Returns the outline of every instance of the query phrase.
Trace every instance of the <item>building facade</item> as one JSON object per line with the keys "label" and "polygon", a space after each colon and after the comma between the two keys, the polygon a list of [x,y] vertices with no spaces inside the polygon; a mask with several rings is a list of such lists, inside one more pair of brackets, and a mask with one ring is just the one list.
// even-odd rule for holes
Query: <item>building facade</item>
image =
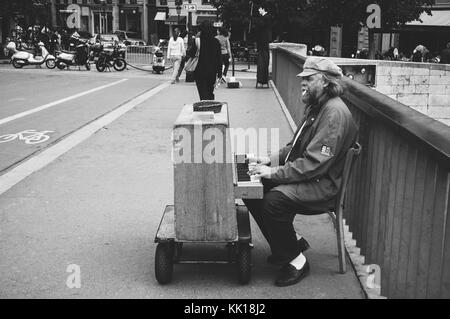
{"label": "building facade", "polygon": [[0,40],[2,44],[15,28],[17,24],[24,28],[35,25],[44,25],[54,28],[63,28],[89,32],[90,34],[103,33],[111,33],[120,30],[133,32],[136,36],[147,42],[156,43],[160,38],[165,39],[169,38],[174,27],[178,27],[183,30],[193,29],[204,19],[218,21],[216,14],[217,10],[212,5],[212,0],[183,0],[179,1],[171,0],[11,0],[0,0]]}
{"label": "building facade", "polygon": [[198,25],[204,20],[210,20],[214,22],[219,22],[217,15],[217,11],[212,4],[212,0],[185,0],[181,1],[171,0],[156,0],[157,12],[153,19],[155,21],[157,33],[160,38],[170,38],[173,28],[176,27],[182,30],[195,30]]}

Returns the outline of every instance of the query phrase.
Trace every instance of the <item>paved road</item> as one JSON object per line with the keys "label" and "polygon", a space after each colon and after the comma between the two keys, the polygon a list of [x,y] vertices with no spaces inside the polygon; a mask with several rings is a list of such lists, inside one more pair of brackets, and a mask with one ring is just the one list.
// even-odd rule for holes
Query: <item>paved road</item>
{"label": "paved road", "polygon": [[[296,218],[296,230],[310,240],[313,249],[306,254],[312,266],[312,274],[298,285],[281,289],[272,285],[278,269],[264,262],[270,251],[257,227],[252,223],[253,240],[255,247],[252,253],[253,265],[251,285],[238,286],[234,269],[229,265],[175,265],[173,283],[167,286],[159,286],[154,276],[155,234],[165,205],[173,203],[173,168],[171,162],[171,128],[183,105],[198,100],[194,84],[182,83],[173,86],[163,87],[111,123],[102,122],[80,143],[60,153],[51,151],[88,127],[79,130],[0,176],[0,185],[5,176],[13,175],[34,159],[44,157],[43,162],[57,153],[57,157],[40,169],[27,168],[31,173],[4,192],[0,192],[0,298],[198,298],[202,299],[255,298],[259,299],[336,298],[362,298],[363,294],[351,268],[345,275],[336,274],[338,266],[335,235],[328,216]],[[18,113],[67,96],[57,91],[51,99],[41,92],[62,86],[61,81],[67,82],[68,96],[125,78],[129,80],[104,90],[112,97],[105,97],[101,91],[45,110],[0,126],[1,133],[26,129],[53,130],[61,137],[138,94],[167,80],[168,75],[160,76],[139,73],[134,71],[99,75],[95,71],[75,73],[33,69],[17,71],[2,67],[0,77],[3,85],[5,76],[13,83],[24,79],[32,93],[21,94],[27,100],[18,100],[0,84],[0,94],[13,101],[0,103],[0,120],[15,114],[9,103],[15,103]],[[272,90],[254,89],[254,82],[243,78],[255,75],[240,74],[245,87],[237,90],[217,89],[217,100],[228,101],[230,108],[230,121],[234,127],[278,128],[281,141],[287,141],[292,133]],[[186,248],[187,253],[208,256],[225,252],[223,246],[203,247],[196,245]],[[18,142],[14,149],[7,143],[0,144],[1,163],[13,149],[17,158],[26,154],[24,145]],[[74,270],[71,265],[79,266],[81,273],[81,288],[67,288],[67,280]],[[37,80],[47,78],[36,90],[30,89]]]}
{"label": "paved road", "polygon": [[[164,79],[155,77],[143,79],[135,76],[127,77],[125,73],[120,74],[122,78],[117,78],[117,71],[114,77],[106,76],[95,71],[89,72],[89,79],[83,73],[49,70],[30,69],[24,72],[4,72],[0,78],[1,95],[2,99],[0,103],[0,142],[1,146],[0,153],[2,160],[0,164],[0,172],[12,167],[22,160],[84,126],[91,121],[109,112],[118,106],[140,95],[144,92],[162,83]],[[34,136],[33,132],[47,133],[40,135],[34,140],[15,139],[10,135],[26,131],[23,138]],[[49,137],[46,141],[45,134]]]}

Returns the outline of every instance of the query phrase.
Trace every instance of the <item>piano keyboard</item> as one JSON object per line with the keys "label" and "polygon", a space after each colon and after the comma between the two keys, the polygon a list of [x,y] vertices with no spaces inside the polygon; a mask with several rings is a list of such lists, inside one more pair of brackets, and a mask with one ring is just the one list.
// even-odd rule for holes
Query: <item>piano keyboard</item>
{"label": "piano keyboard", "polygon": [[245,155],[234,155],[234,169],[235,191],[235,198],[246,199],[263,199],[263,184],[258,180],[253,180],[249,174],[248,176],[249,165],[248,161]]}
{"label": "piano keyboard", "polygon": [[251,180],[251,178],[249,174],[248,176],[249,167],[248,163],[236,163],[237,169],[237,174],[238,182],[250,182]]}

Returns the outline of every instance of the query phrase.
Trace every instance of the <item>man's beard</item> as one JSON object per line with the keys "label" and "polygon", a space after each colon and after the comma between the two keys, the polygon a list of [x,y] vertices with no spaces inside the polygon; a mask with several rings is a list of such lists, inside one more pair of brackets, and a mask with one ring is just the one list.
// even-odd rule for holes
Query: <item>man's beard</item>
{"label": "man's beard", "polygon": [[304,105],[313,105],[317,103],[318,103],[318,99],[316,96],[316,94],[312,94],[309,90],[304,90],[306,91],[302,91],[302,102],[306,104]]}

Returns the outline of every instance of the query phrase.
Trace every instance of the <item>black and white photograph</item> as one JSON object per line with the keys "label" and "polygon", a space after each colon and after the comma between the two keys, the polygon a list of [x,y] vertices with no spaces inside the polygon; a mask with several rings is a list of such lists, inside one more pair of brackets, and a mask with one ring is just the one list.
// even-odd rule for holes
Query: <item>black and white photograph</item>
{"label": "black and white photograph", "polygon": [[0,0],[0,300],[30,300],[135,299],[147,301],[175,318],[273,318],[301,307],[306,300],[385,300],[450,299],[450,0]]}

